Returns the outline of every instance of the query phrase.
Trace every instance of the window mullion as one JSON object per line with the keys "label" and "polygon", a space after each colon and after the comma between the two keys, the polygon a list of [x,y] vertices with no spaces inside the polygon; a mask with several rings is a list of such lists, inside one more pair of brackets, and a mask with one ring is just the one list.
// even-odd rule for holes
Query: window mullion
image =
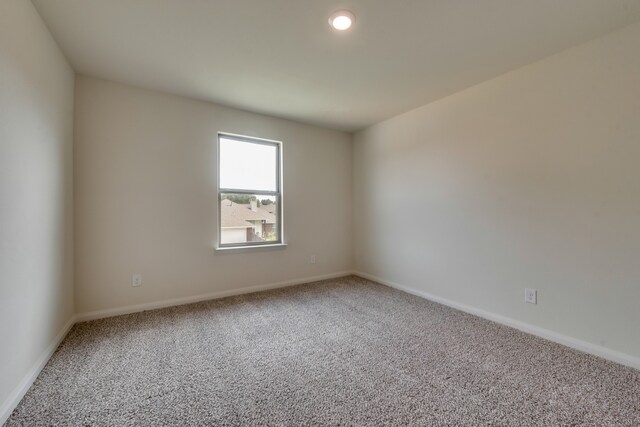
{"label": "window mullion", "polygon": [[278,192],[280,191],[273,191],[255,190],[239,189],[225,188],[221,188],[217,191],[220,193],[231,193],[244,194],[276,196],[281,193]]}

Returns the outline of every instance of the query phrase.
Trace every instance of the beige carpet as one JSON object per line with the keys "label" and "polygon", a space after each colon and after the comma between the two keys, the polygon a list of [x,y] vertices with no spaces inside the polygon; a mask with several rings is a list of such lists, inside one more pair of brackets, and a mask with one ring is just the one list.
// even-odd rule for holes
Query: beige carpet
{"label": "beige carpet", "polygon": [[78,324],[71,331],[6,424],[10,426],[68,425],[125,426],[197,425],[244,426],[273,425],[407,425],[594,426],[640,426],[640,372],[554,344],[544,340],[353,276],[289,288]]}

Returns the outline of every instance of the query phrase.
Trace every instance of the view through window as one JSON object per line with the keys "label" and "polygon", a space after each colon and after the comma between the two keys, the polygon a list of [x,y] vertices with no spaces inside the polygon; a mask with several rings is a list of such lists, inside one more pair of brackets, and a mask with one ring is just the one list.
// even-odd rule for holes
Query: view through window
{"label": "view through window", "polygon": [[282,243],[281,209],[280,156],[281,145],[279,142],[224,134],[219,134],[218,143],[218,162],[219,178],[218,183],[219,229],[219,246],[249,246]]}

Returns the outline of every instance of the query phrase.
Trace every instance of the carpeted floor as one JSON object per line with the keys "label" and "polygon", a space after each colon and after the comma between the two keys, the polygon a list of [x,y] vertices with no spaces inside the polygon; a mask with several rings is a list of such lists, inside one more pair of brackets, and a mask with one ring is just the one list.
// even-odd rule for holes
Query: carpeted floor
{"label": "carpeted floor", "polygon": [[8,426],[68,425],[141,426],[184,425],[258,426],[265,425],[491,425],[514,426],[539,425],[640,426],[640,372],[514,330],[356,277],[349,277],[301,286],[76,324],[7,422]]}

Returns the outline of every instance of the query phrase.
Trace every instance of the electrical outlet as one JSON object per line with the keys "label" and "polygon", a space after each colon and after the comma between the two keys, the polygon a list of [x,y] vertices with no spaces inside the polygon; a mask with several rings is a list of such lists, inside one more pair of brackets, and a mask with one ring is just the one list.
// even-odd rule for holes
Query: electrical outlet
{"label": "electrical outlet", "polygon": [[528,303],[533,304],[537,304],[537,289],[525,288],[525,302]]}
{"label": "electrical outlet", "polygon": [[310,264],[315,264],[316,262],[316,255],[310,255],[309,260]]}
{"label": "electrical outlet", "polygon": [[132,287],[138,287],[142,286],[142,275],[138,273],[132,275]]}

